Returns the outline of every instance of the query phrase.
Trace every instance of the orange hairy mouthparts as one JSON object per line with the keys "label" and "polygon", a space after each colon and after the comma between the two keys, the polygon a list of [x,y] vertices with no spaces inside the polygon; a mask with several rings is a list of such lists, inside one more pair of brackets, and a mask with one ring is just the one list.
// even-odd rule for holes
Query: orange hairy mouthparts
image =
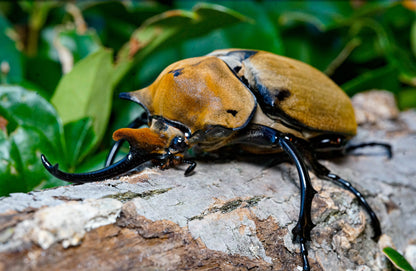
{"label": "orange hairy mouthparts", "polygon": [[113,134],[113,139],[116,141],[123,139],[127,140],[131,146],[138,149],[145,150],[150,153],[150,152],[154,152],[165,148],[168,144],[167,139],[163,134],[159,134],[148,128],[135,129],[127,128],[117,129]]}

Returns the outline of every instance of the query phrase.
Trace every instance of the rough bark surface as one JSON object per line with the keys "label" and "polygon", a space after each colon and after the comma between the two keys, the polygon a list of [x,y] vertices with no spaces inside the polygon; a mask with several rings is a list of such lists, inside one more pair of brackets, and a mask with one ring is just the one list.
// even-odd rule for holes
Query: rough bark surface
{"label": "rough bark surface", "polygon": [[[154,168],[114,180],[59,188],[25,194],[18,193],[0,199],[0,270],[267,270],[299,270],[301,265],[298,244],[292,242],[291,229],[295,226],[299,208],[298,176],[295,167],[287,162],[272,166],[266,158],[256,157],[254,162],[241,159],[222,161],[200,161],[193,176],[183,177],[183,168],[162,171]],[[395,246],[415,265],[416,225],[416,111],[397,112],[388,95],[382,92],[370,92],[354,98],[357,119],[361,124],[357,136],[352,143],[375,141],[392,144],[394,155],[389,161],[381,148],[362,148],[347,156],[322,163],[335,173],[348,180],[363,193],[379,217],[384,235],[377,244],[371,239],[372,233],[368,217],[352,195],[334,184],[312,177],[313,185],[318,192],[312,204],[312,220],[317,225],[311,232],[312,241],[308,243],[311,270],[385,270],[390,267],[379,248],[386,245]]]}

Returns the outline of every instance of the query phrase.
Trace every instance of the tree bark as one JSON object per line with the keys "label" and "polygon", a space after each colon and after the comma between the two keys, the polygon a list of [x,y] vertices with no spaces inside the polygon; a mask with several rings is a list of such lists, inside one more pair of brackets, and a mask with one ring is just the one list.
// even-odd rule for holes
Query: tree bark
{"label": "tree bark", "polygon": [[[216,161],[199,161],[193,176],[183,177],[185,166],[163,171],[153,168],[112,180],[27,193],[16,193],[0,199],[0,270],[249,270],[298,270],[302,264],[297,243],[293,243],[291,231],[298,217],[299,201],[298,175],[294,166],[285,162],[272,167],[268,157],[254,157]],[[311,232],[312,241],[308,242],[309,258],[313,270],[385,270],[390,267],[380,248],[387,245],[394,246],[411,259],[416,247],[416,182],[416,110],[399,113],[391,103],[391,97],[383,92],[370,92],[354,97],[354,103],[359,124],[358,135],[352,140],[352,144],[374,141],[389,143],[393,148],[393,159],[388,159],[384,149],[376,147],[360,149],[349,155],[321,162],[334,173],[348,180],[363,193],[379,217],[384,235],[377,244],[371,239],[372,231],[368,217],[352,194],[332,183],[312,176],[312,182],[317,193],[312,203],[312,220],[317,225]]]}

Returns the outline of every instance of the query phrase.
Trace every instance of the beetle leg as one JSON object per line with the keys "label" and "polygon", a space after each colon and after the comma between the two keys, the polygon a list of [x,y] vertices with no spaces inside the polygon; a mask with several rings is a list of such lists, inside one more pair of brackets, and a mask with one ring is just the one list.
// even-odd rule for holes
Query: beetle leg
{"label": "beetle leg", "polygon": [[189,164],[188,168],[185,171],[184,175],[186,176],[190,176],[197,165],[198,164],[194,161],[190,160],[187,160],[185,159],[181,161],[184,163],[185,163]]}
{"label": "beetle leg", "polygon": [[283,134],[271,128],[260,125],[252,125],[250,130],[244,131],[241,136],[236,136],[229,144],[249,144],[257,146],[266,146],[274,148],[278,148],[280,147],[285,151],[296,166],[299,176],[301,194],[299,218],[297,224],[292,230],[293,238],[294,240],[298,239],[300,243],[300,250],[303,262],[303,270],[310,270],[308,259],[308,252],[306,246],[306,241],[311,240],[310,233],[315,225],[312,223],[311,214],[311,208],[313,197],[317,193],[312,186],[308,170],[302,155],[298,148],[303,148],[303,145],[297,144],[297,139],[287,134]]}
{"label": "beetle leg", "polygon": [[[121,139],[121,140],[115,142],[110,150],[105,162],[105,167],[107,167],[113,164],[114,160],[122,145],[125,141],[125,139]],[[138,128],[143,125],[148,123],[148,118],[146,113],[142,113],[142,115],[133,120],[128,126],[128,128]]]}
{"label": "beetle leg", "polygon": [[380,223],[375,213],[370,206],[362,194],[354,187],[353,187],[351,183],[343,179],[335,174],[331,173],[329,169],[328,169],[320,163],[317,160],[311,152],[306,150],[305,152],[306,158],[308,165],[318,178],[329,180],[334,182],[346,189],[355,195],[359,202],[366,211],[370,217],[371,221],[372,229],[373,227],[374,234],[372,238],[377,241],[381,234],[381,230]]}
{"label": "beetle leg", "polygon": [[348,153],[356,149],[363,148],[369,146],[369,147],[378,146],[382,147],[386,150],[388,159],[391,159],[393,155],[392,148],[390,144],[377,142],[366,142],[368,143],[363,143],[355,145],[350,145],[346,147],[345,152]]}
{"label": "beetle leg", "polygon": [[154,161],[153,163],[158,166],[162,169],[166,169],[174,166],[183,163],[189,164],[188,168],[186,169],[184,174],[186,177],[191,175],[197,164],[195,161],[191,160],[183,159],[183,155],[173,154],[168,153],[166,158],[163,160],[159,159],[159,163],[158,161]]}
{"label": "beetle leg", "polygon": [[295,239],[299,237],[300,247],[301,254],[303,259],[303,270],[311,270],[307,259],[308,253],[306,247],[306,241],[311,240],[310,235],[311,229],[315,226],[312,222],[311,215],[311,207],[313,198],[315,193],[318,193],[314,189],[311,183],[307,168],[305,164],[299,151],[292,142],[293,139],[288,136],[280,136],[278,140],[279,144],[292,160],[296,166],[298,171],[300,181],[301,197],[299,219],[296,226],[292,230],[293,238]]}
{"label": "beetle leg", "polygon": [[379,238],[381,234],[381,228],[380,223],[375,213],[370,206],[362,194],[347,181],[334,174],[329,172],[326,176],[322,176],[339,184],[346,189],[353,193],[359,201],[369,215],[371,220],[371,224],[374,232],[374,234],[372,238],[373,240],[378,241]]}

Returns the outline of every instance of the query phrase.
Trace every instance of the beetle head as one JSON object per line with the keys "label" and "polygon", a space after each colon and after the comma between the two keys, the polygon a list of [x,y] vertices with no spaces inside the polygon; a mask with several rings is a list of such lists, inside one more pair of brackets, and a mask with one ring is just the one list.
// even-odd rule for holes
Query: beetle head
{"label": "beetle head", "polygon": [[[123,128],[115,131],[112,138],[117,141],[122,140],[127,140],[130,145],[130,151],[128,155],[117,163],[93,172],[83,173],[76,173],[72,174],[60,171],[57,164],[55,165],[50,164],[46,157],[42,155],[42,161],[46,169],[53,175],[58,178],[75,183],[81,183],[98,181],[115,177],[128,172],[129,170],[133,169],[146,162],[151,161],[152,163],[162,167],[169,167],[181,163],[183,159],[183,154],[188,148],[188,142],[184,132],[177,128],[166,123],[162,120],[155,120],[149,128],[131,129],[133,128]],[[191,171],[188,168],[187,172]]]}
{"label": "beetle head", "polygon": [[164,123],[160,124],[159,121],[155,121],[150,128],[142,128],[138,129],[126,128],[119,129],[114,132],[113,137],[114,141],[124,140],[128,141],[132,150],[139,155],[146,156],[154,156],[158,157],[162,160],[174,158],[176,156],[181,156],[188,148],[188,142],[183,132],[174,127]]}

